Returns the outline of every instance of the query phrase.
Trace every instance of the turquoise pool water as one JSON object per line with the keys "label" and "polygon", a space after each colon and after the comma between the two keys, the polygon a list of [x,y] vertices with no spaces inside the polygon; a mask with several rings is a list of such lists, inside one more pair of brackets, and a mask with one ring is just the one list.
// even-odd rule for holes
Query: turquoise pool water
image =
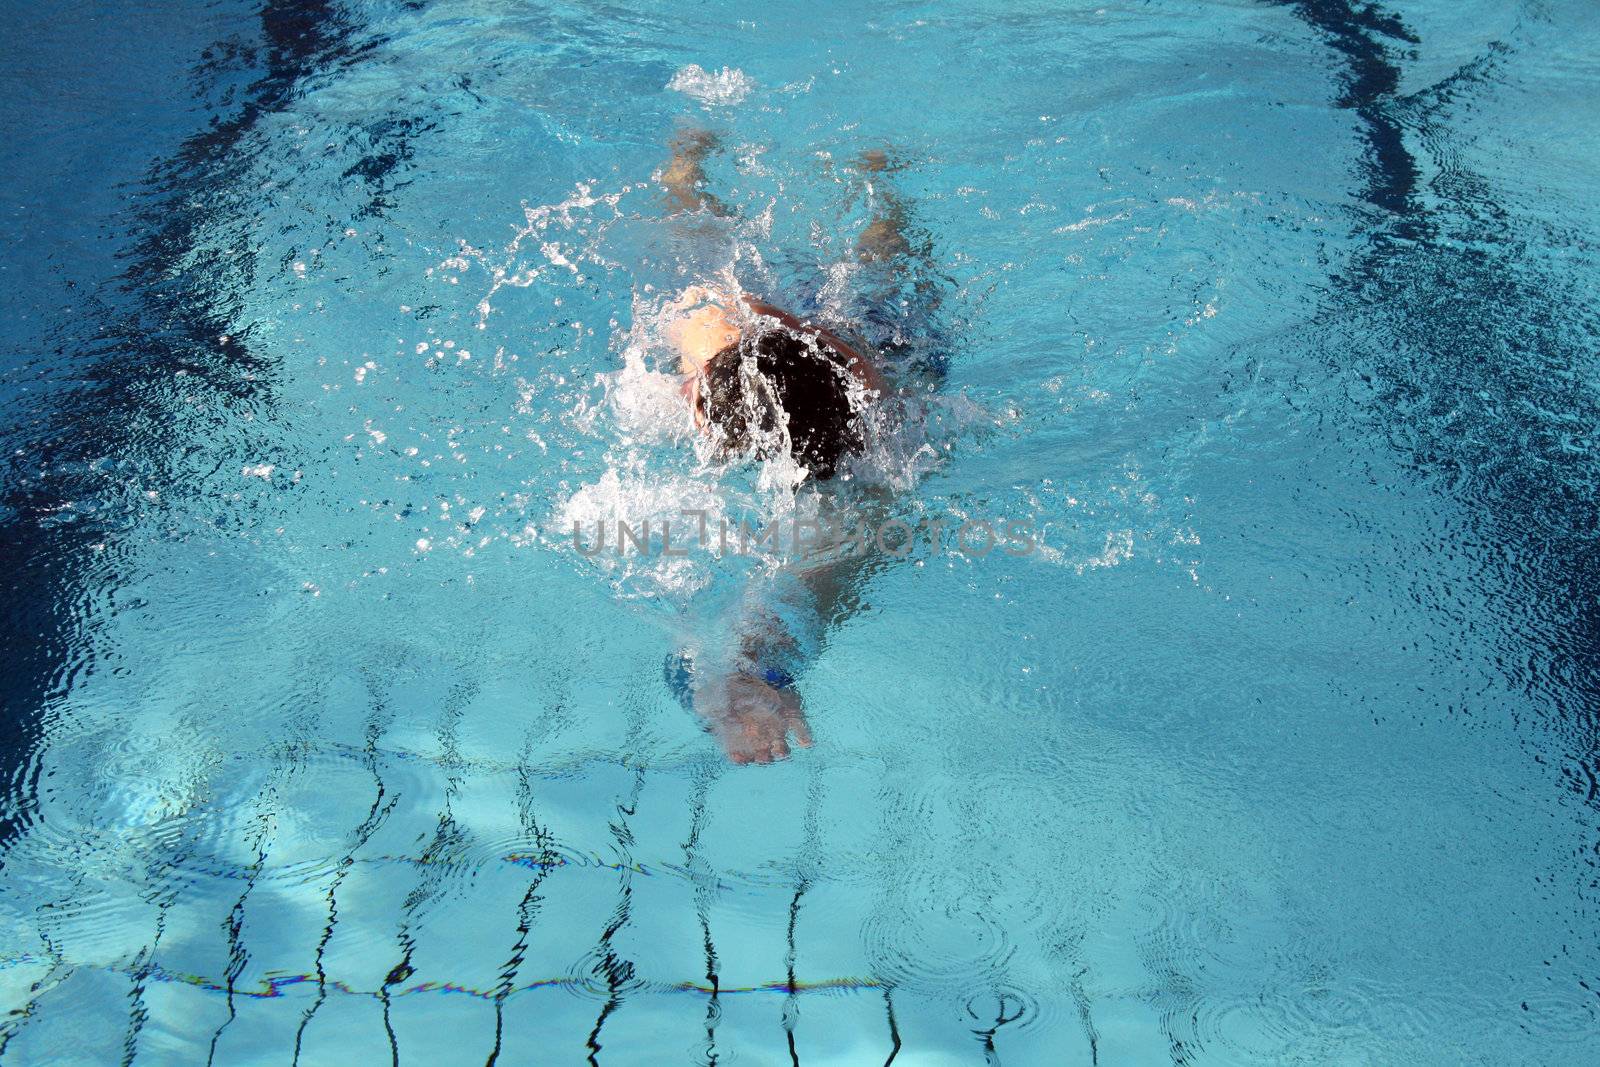
{"label": "turquoise pool water", "polygon": [[[0,1058],[15,1064],[1581,1064],[1600,1026],[1600,565],[1596,454],[1600,14],[1585,2],[784,4],[219,3],[7,7],[4,88],[0,550],[5,555]],[[685,282],[718,278],[848,321],[871,295],[848,251],[884,187],[902,198],[931,260],[906,339],[949,363],[841,493],[901,520],[1026,522],[1040,541],[1029,554],[927,551],[873,561],[829,626],[815,626],[796,682],[816,744],[770,766],[732,765],[662,680],[667,656],[728,641],[729,606],[769,588],[784,553],[584,556],[569,524],[678,515],[783,522],[816,503],[767,469],[709,464],[689,446],[660,365],[660,304]],[[678,129],[716,134],[708,179],[732,218],[668,218],[653,180]],[[870,184],[850,162],[885,146],[904,166]]]}

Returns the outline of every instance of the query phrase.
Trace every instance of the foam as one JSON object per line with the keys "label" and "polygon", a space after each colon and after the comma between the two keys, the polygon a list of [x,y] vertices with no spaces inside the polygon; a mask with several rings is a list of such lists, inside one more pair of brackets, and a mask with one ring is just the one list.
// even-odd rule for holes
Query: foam
{"label": "foam", "polygon": [[755,86],[754,80],[737,68],[725,67],[715,73],[707,71],[697,64],[692,63],[678,70],[665,87],[670,90],[681,92],[708,107],[717,106],[734,106],[746,99]]}

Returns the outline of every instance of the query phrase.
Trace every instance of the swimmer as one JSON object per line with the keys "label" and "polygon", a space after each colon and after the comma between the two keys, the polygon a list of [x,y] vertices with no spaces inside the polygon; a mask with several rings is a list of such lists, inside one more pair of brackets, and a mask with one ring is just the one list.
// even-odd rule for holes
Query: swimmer
{"label": "swimmer", "polygon": [[[870,410],[890,393],[884,372],[865,344],[847,342],[835,332],[746,293],[719,286],[690,285],[668,303],[667,337],[676,351],[684,398],[694,427],[725,457],[769,450],[784,442],[806,481],[816,485],[834,479],[851,457],[865,450],[871,430]],[[792,617],[800,613],[825,623],[834,618],[864,569],[836,563],[791,572],[788,600],[805,602],[797,613],[792,603],[749,603],[743,609],[730,662],[720,671],[699,671],[686,655],[668,659],[668,682],[737,763],[768,763],[790,755],[790,736],[799,747],[810,746],[812,740],[793,674],[805,657]],[[678,135],[660,178],[670,210],[727,216],[728,208],[705,190],[704,160],[717,143],[707,132],[691,129]],[[877,210],[855,245],[859,262],[893,264],[913,250],[904,232],[906,214],[897,197],[879,196]],[[879,174],[890,166],[885,152],[868,151],[855,164],[861,175]]]}
{"label": "swimmer", "polygon": [[865,445],[864,407],[883,395],[886,383],[875,364],[827,329],[802,321],[777,307],[743,293],[732,294],[702,286],[691,286],[670,303],[668,336],[677,350],[684,394],[697,430],[714,438],[726,454],[744,451],[763,435],[774,435],[782,422],[794,461],[810,478],[831,479],[845,456],[859,452]]}

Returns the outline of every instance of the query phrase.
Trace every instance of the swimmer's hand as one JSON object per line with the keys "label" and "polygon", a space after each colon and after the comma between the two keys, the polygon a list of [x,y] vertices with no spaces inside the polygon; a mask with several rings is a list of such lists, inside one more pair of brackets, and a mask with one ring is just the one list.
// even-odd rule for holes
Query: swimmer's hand
{"label": "swimmer's hand", "polygon": [[709,731],[718,739],[729,759],[736,764],[769,763],[786,758],[790,753],[788,738],[792,731],[795,746],[810,747],[812,739],[801,705],[799,695],[792,690],[776,688],[763,680],[747,674],[739,673],[710,681],[694,695],[695,711],[706,721]]}

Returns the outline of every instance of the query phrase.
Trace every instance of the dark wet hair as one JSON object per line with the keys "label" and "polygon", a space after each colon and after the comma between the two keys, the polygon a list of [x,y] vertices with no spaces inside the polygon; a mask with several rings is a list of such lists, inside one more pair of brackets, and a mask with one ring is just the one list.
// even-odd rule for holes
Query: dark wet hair
{"label": "dark wet hair", "polygon": [[844,356],[817,337],[800,335],[787,328],[775,328],[744,338],[720,351],[706,365],[700,403],[703,418],[719,431],[724,453],[745,452],[755,446],[758,454],[765,454],[770,442],[778,441],[779,413],[786,417],[791,456],[817,479],[831,479],[844,455],[861,451],[864,443],[859,417],[851,401],[852,376]]}

